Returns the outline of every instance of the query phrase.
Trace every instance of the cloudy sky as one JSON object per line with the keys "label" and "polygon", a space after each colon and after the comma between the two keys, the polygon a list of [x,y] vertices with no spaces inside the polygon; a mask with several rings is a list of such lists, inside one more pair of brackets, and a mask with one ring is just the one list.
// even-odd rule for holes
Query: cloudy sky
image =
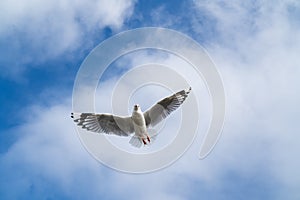
{"label": "cloudy sky", "polygon": [[[298,0],[270,1],[240,1],[234,0],[226,2],[216,0],[208,1],[184,0],[165,1],[129,0],[71,1],[1,0],[0,5],[0,86],[2,95],[0,97],[0,199],[139,199],[256,199],[300,199],[300,177],[299,173],[300,131],[298,124],[300,109],[300,79],[299,55],[300,49],[300,4]],[[197,137],[195,142],[181,158],[171,166],[157,172],[137,175],[117,172],[97,162],[82,146],[70,117],[72,109],[72,90],[77,71],[85,58],[93,48],[106,39],[122,31],[146,26],[155,26],[169,28],[179,31],[191,37],[204,47],[216,65],[222,77],[226,94],[226,119],[221,138],[211,154],[203,160],[198,160],[199,145],[204,137]],[[119,63],[140,63],[136,60],[159,59],[166,63],[177,63],[175,58],[153,54],[141,53],[119,61]],[[114,82],[119,70],[111,70],[107,82]],[[97,95],[102,95],[100,87]]]}

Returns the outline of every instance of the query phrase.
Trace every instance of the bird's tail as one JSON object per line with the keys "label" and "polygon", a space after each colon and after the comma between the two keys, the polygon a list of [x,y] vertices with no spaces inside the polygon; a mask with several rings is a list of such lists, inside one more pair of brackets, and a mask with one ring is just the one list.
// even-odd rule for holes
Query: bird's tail
{"label": "bird's tail", "polygon": [[140,148],[143,144],[141,140],[139,140],[141,139],[136,136],[132,136],[129,142],[131,145],[137,148]]}
{"label": "bird's tail", "polygon": [[[143,143],[140,138],[134,135],[135,136],[132,136],[129,142],[131,145],[137,148],[139,148],[143,146]],[[154,129],[148,129],[148,135],[150,138],[151,143],[149,144],[152,144],[155,140],[157,136],[157,131]]]}

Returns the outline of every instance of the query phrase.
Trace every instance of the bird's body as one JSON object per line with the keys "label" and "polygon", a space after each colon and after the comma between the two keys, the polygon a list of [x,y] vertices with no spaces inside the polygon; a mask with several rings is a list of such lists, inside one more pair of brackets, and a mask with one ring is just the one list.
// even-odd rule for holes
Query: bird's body
{"label": "bird's body", "polygon": [[144,115],[139,106],[140,105],[135,105],[132,114],[131,118],[132,118],[135,135],[137,137],[144,143],[142,144],[146,144],[151,141],[149,136],[147,132],[146,122],[145,121]]}
{"label": "bird's body", "polygon": [[170,96],[163,99],[157,103],[145,112],[142,111],[139,105],[135,105],[131,116],[124,117],[108,114],[82,113],[71,113],[71,117],[74,118],[74,122],[79,126],[89,131],[102,133],[113,134],[121,136],[129,136],[134,134],[130,142],[133,146],[138,147],[142,146],[142,144],[146,145],[151,142],[151,135],[148,134],[149,130],[149,127],[153,127],[155,126],[169,115],[175,110],[184,102],[191,90],[191,88],[180,91]]}

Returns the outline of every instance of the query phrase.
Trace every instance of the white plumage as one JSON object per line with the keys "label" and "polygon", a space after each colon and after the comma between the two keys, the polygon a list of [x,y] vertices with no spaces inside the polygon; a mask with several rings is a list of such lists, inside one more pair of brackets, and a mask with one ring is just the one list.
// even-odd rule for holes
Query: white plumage
{"label": "white plumage", "polygon": [[163,120],[175,110],[184,102],[191,90],[191,86],[188,90],[182,90],[170,96],[165,98],[153,105],[150,109],[143,113],[139,105],[135,105],[131,116],[124,117],[108,114],[82,113],[71,113],[71,117],[73,118],[75,123],[82,128],[89,131],[109,134],[113,134],[121,136],[132,136],[130,143],[131,144],[136,147],[140,147],[148,144],[154,139],[155,135],[150,127],[153,127]]}

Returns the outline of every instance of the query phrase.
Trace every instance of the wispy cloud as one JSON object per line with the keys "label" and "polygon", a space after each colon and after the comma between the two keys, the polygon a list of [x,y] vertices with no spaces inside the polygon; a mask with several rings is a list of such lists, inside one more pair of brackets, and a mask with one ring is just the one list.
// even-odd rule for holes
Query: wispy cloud
{"label": "wispy cloud", "polygon": [[17,75],[28,67],[36,66],[52,59],[55,59],[61,56],[70,57],[70,53],[80,49],[79,53],[85,49],[93,47],[93,38],[102,34],[101,29],[108,27],[114,30],[119,30],[122,26],[125,20],[133,13],[134,1],[121,1],[117,0],[92,1],[85,2],[81,1],[41,1],[29,0],[27,1],[1,1],[0,6],[0,25],[1,57],[0,62],[3,73],[0,75],[13,77]]}
{"label": "wispy cloud", "polygon": [[[203,35],[201,20],[208,18],[213,22],[206,30],[215,30],[214,35],[205,46],[222,74],[227,96],[227,118],[222,137],[213,152],[204,160],[198,160],[197,155],[204,135],[199,135],[193,145],[181,159],[170,167],[155,173],[139,175],[120,174],[104,167],[92,159],[84,150],[78,139],[74,136],[75,130],[69,118],[70,100],[62,104],[57,103],[47,108],[31,108],[29,113],[36,113],[35,117],[31,117],[26,123],[13,130],[23,134],[18,140],[1,158],[1,193],[2,197],[16,197],[28,194],[50,195],[53,188],[59,189],[60,193],[72,198],[87,196],[94,199],[104,196],[149,199],[154,197],[176,199],[195,199],[208,197],[223,199],[234,198],[245,199],[249,198],[294,199],[299,197],[299,187],[300,179],[297,175],[300,164],[298,157],[299,147],[299,129],[297,125],[299,117],[299,104],[300,96],[298,90],[300,72],[298,54],[300,50],[300,39],[294,36],[299,35],[300,27],[291,11],[299,9],[299,3],[295,1],[266,2],[253,4],[236,1],[225,3],[218,1],[207,1],[203,3],[194,1],[191,17],[193,35]],[[131,60],[132,65],[153,59],[173,65],[180,64],[175,58],[144,54],[136,55]],[[38,183],[44,181],[55,186],[42,188]],[[18,189],[14,194],[8,190],[8,185]],[[183,26],[183,30],[191,29]],[[109,85],[103,85],[110,89]]]}
{"label": "wispy cloud", "polygon": [[[225,126],[223,141],[228,137],[233,137],[229,148],[235,149],[232,156],[242,160],[245,154],[247,159],[239,164],[238,169],[249,169],[245,173],[256,170],[260,167],[268,170],[284,189],[277,192],[279,199],[285,196],[294,199],[300,194],[295,189],[299,183],[300,179],[295,177],[295,166],[300,166],[300,162],[294,159],[299,148],[299,139],[297,126],[295,120],[300,112],[296,102],[300,100],[300,95],[296,92],[300,83],[298,78],[300,73],[298,59],[296,54],[300,51],[300,39],[294,35],[299,35],[300,25],[293,22],[295,15],[290,15],[290,10],[299,10],[300,4],[296,1],[281,1],[273,4],[266,2],[247,3],[235,1],[228,3],[222,3],[218,1],[200,2],[195,3],[200,9],[210,13],[210,17],[216,20],[215,28],[218,36],[216,41],[206,46],[220,69],[223,76],[228,99],[227,120],[227,126]],[[235,136],[237,141],[233,142]],[[233,163],[238,163],[236,159]]]}

